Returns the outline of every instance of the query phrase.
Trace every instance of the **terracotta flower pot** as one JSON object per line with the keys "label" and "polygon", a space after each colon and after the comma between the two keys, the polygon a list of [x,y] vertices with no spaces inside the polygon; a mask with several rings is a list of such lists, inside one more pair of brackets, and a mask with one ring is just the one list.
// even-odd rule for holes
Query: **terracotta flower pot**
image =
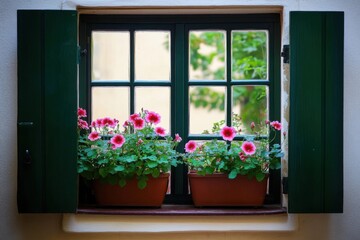
{"label": "terracotta flower pot", "polygon": [[190,188],[194,205],[198,207],[205,206],[259,206],[263,205],[266,193],[268,176],[266,176],[264,180],[259,182],[254,178],[250,179],[246,176],[239,175],[234,179],[229,179],[227,174],[220,174],[218,173],[210,175],[202,176],[195,173],[191,172],[188,173],[190,184]]}
{"label": "terracotta flower pot", "polygon": [[137,180],[136,178],[128,180],[126,185],[123,188],[118,185],[113,185],[109,184],[96,180],[94,184],[95,197],[98,205],[103,206],[134,206],[155,207],[159,207],[162,205],[167,189],[169,174],[165,173],[156,178],[149,176],[148,180],[147,185],[144,189],[139,189],[137,185]]}

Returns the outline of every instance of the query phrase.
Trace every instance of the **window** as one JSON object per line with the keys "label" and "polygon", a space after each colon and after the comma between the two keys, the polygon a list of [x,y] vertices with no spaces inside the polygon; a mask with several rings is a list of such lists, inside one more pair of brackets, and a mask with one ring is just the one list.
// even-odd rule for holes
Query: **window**
{"label": "window", "polygon": [[[257,15],[172,15],[122,16],[80,15],[80,47],[87,50],[86,61],[80,65],[80,106],[85,106],[92,119],[104,116],[115,117],[124,122],[128,115],[138,111],[142,108],[157,111],[163,116],[162,125],[171,134],[179,133],[183,140],[180,151],[188,140],[205,141],[218,136],[208,134],[203,130],[211,130],[212,123],[223,120],[229,126],[233,112],[243,115],[245,123],[265,121],[267,119],[280,119],[280,56],[276,54],[280,48],[279,14],[261,14]],[[185,167],[181,165],[171,171],[171,185],[165,203],[186,204],[191,203]],[[266,204],[280,204],[280,171],[273,171],[270,175],[268,194]],[[243,129],[243,133],[248,133],[248,129]],[[241,134],[237,139],[242,140]]]}
{"label": "window", "polygon": [[[81,106],[90,105],[89,55],[85,50],[90,49],[87,32],[96,26],[100,29],[111,28],[117,29],[121,23],[127,23],[127,29],[132,26],[142,27],[147,24],[153,31],[156,25],[165,24],[172,27],[173,35],[171,62],[176,68],[172,68],[172,76],[176,97],[171,91],[171,104],[183,103],[185,109],[188,102],[185,93],[185,81],[188,71],[185,58],[185,25],[190,24],[212,24],[212,29],[189,29],[193,30],[208,30],[225,31],[229,25],[236,25],[236,31],[260,30],[268,32],[268,84],[259,84],[268,87],[269,116],[279,116],[279,96],[275,94],[279,89],[279,52],[279,22],[278,15],[174,16],[92,16],[81,17],[80,32],[82,51],[82,60],[88,58],[87,61],[80,61],[81,84],[77,87],[77,12],[58,10],[18,10],[18,17],[18,153],[18,187],[17,191],[18,211],[22,213],[53,213],[76,212],[78,205],[77,195],[83,198],[82,202],[89,201],[83,187],[78,188],[78,175],[76,169],[76,108],[79,100]],[[343,113],[343,88],[344,12],[290,12],[290,67],[291,84],[290,95],[289,164],[288,205],[290,213],[331,213],[343,211]],[[179,202],[186,202],[186,177],[182,168],[173,170],[173,176],[176,180],[173,194]],[[280,172],[272,172],[269,187],[268,203],[275,202],[280,196]],[[175,109],[171,106],[171,115],[179,129],[185,129],[184,108]],[[78,90],[81,98],[77,99]]]}

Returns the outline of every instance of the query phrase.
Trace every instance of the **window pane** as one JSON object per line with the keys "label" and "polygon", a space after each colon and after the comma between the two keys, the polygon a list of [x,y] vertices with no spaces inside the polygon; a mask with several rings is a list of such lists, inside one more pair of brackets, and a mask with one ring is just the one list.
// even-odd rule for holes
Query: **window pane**
{"label": "window pane", "polygon": [[225,87],[196,87],[189,87],[189,115],[189,134],[202,134],[207,129],[211,134],[211,130],[214,123],[226,119],[225,102]]}
{"label": "window pane", "polygon": [[129,87],[92,87],[92,120],[99,118],[109,117],[119,119],[121,126],[124,121],[128,119],[130,113],[129,108]]}
{"label": "window pane", "polygon": [[252,121],[256,124],[263,123],[268,119],[268,99],[269,95],[267,86],[233,86],[232,89],[232,109],[233,113],[238,114],[242,117],[243,126],[241,131],[244,133],[251,133],[251,129],[250,126]]}
{"label": "window pane", "polygon": [[145,110],[155,111],[161,115],[161,121],[159,126],[165,128],[167,133],[170,133],[170,87],[135,87],[135,111],[140,112],[142,107]]}
{"label": "window pane", "polygon": [[225,80],[225,49],[225,45],[226,31],[190,31],[189,36],[189,80]]}
{"label": "window pane", "polygon": [[92,34],[92,47],[91,51],[92,71],[92,81],[97,80],[114,80],[129,81],[129,69],[130,47],[130,37],[129,32],[111,31],[113,32],[99,31],[93,31]]}
{"label": "window pane", "polygon": [[135,80],[170,80],[170,31],[135,31]]}
{"label": "window pane", "polygon": [[268,36],[267,31],[232,31],[232,73],[232,80],[255,79],[267,79],[267,54]]}

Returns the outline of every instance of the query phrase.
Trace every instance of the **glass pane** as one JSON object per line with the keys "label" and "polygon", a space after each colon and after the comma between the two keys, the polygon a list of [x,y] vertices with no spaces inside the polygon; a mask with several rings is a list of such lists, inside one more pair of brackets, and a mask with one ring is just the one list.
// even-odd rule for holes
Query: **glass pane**
{"label": "glass pane", "polygon": [[92,120],[99,118],[109,117],[119,119],[121,126],[124,121],[128,119],[130,113],[129,108],[129,87],[92,87]]}
{"label": "glass pane", "polygon": [[[226,119],[225,102],[225,87],[202,87],[199,86],[195,87],[190,87],[189,90],[189,134],[210,134],[214,123]],[[207,130],[209,132],[203,132]]]}
{"label": "glass pane", "polygon": [[130,47],[130,36],[129,32],[111,31],[92,31],[92,47],[91,51],[92,69],[92,80],[116,80],[129,81],[129,69]]}
{"label": "glass pane", "polygon": [[225,53],[226,31],[190,31],[189,36],[189,80],[225,80],[226,71],[225,70]]}
{"label": "glass pane", "polygon": [[171,133],[170,124],[170,87],[135,87],[135,111],[140,112],[142,107],[145,110],[153,111],[159,113],[161,117],[161,120],[159,126],[165,128],[167,133]]}
{"label": "glass pane", "polygon": [[267,79],[267,67],[268,36],[267,31],[232,31],[232,73],[232,80],[255,79]]}
{"label": "glass pane", "polygon": [[267,120],[269,116],[268,109],[268,101],[269,95],[267,86],[233,86],[232,89],[232,109],[233,113],[241,115],[243,126],[241,127],[242,133],[249,134],[252,132],[250,127],[252,122],[256,124],[264,124],[265,120]]}
{"label": "glass pane", "polygon": [[170,31],[135,31],[135,79],[138,80],[170,80]]}

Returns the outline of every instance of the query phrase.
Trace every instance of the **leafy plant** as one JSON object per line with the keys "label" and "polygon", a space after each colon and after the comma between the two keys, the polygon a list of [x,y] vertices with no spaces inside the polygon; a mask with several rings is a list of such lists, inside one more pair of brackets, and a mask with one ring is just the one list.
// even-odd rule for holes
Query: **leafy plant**
{"label": "leafy plant", "polygon": [[170,172],[171,166],[177,166],[179,153],[175,149],[181,139],[177,133],[174,139],[166,134],[165,129],[156,125],[160,122],[160,115],[151,111],[144,111],[131,115],[129,119],[120,127],[118,120],[107,117],[93,121],[90,126],[81,118],[86,117],[86,111],[80,108],[78,111],[78,129],[79,133],[78,160],[78,173],[86,179],[91,180],[97,179],[112,184],[118,184],[125,187],[127,180],[136,177],[138,181],[138,186],[141,190],[146,187],[149,175],[155,178],[162,173]]}
{"label": "leafy plant", "polygon": [[[247,176],[250,178],[255,177],[258,181],[262,181],[270,169],[279,169],[281,166],[281,158],[284,155],[280,144],[273,143],[276,136],[281,130],[281,124],[277,121],[267,121],[263,124],[257,124],[251,123],[252,134],[244,136],[246,138],[242,141],[233,141],[237,133],[240,134],[242,125],[240,115],[234,115],[232,127],[225,126],[221,128],[224,122],[215,123],[212,132],[222,135],[223,140],[214,139],[200,144],[194,141],[189,141],[185,146],[186,153],[182,155],[184,163],[188,165],[190,170],[194,170],[200,175],[219,173],[226,173],[230,179],[236,178],[238,174]],[[272,139],[269,140],[270,132],[274,133]]]}

